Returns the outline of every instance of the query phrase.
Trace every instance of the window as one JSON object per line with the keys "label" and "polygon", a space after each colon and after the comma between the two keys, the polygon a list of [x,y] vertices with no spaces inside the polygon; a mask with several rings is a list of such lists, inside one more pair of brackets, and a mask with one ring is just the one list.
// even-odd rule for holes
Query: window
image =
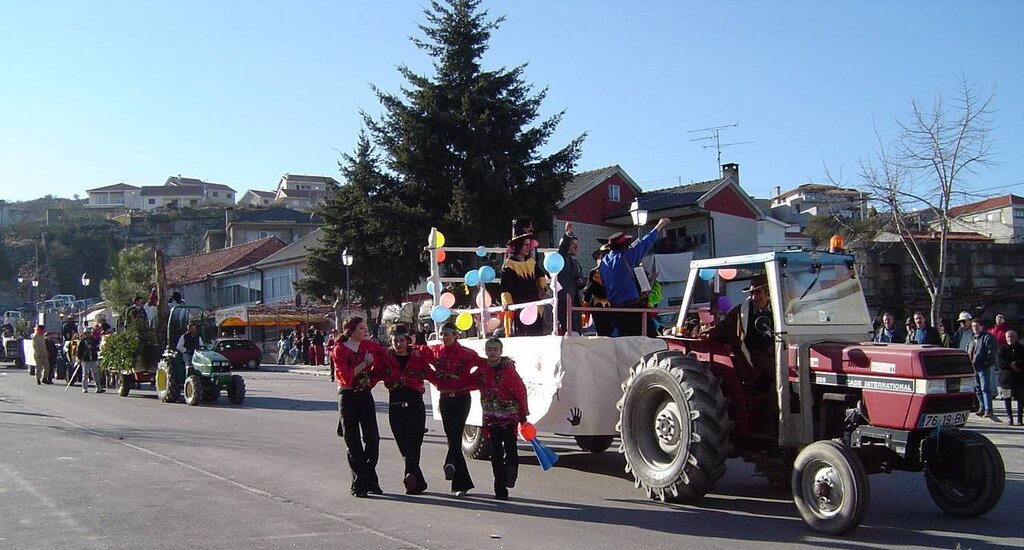
{"label": "window", "polygon": [[1024,209],[1017,209],[1013,210],[1013,217],[1016,219],[1024,219]]}
{"label": "window", "polygon": [[987,214],[987,220],[991,222],[998,221],[999,217],[999,213],[997,212],[991,212]]}
{"label": "window", "polygon": [[217,197],[219,196],[217,191],[215,191],[211,194],[213,194],[213,197]]}
{"label": "window", "polygon": [[230,193],[226,193],[226,198],[231,199],[232,199],[232,194]]}
{"label": "window", "polygon": [[156,204],[156,199],[151,198],[147,200],[148,205],[149,204],[152,205]]}
{"label": "window", "polygon": [[608,189],[608,196],[610,201],[615,202],[620,202],[620,186],[615,184],[609,184]]}

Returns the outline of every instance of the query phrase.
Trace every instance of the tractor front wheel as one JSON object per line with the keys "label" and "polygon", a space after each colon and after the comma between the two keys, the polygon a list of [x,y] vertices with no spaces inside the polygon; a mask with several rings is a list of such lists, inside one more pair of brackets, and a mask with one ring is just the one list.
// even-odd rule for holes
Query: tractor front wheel
{"label": "tractor front wheel", "polygon": [[929,465],[925,470],[926,484],[931,497],[938,507],[948,514],[961,517],[975,517],[986,513],[998,503],[1004,490],[1005,478],[1004,464],[999,452],[989,439],[978,433],[967,431],[960,431],[955,435],[965,442],[965,448],[977,448],[976,454],[964,454],[958,457],[942,457],[951,460],[963,460],[969,463],[957,468],[934,468]]}
{"label": "tractor front wheel", "polygon": [[465,456],[472,459],[486,460],[490,458],[491,452],[491,441],[485,437],[481,427],[469,425],[467,424],[464,429],[462,439],[462,451]]}
{"label": "tractor front wheel", "polygon": [[158,367],[154,382],[160,402],[168,403],[177,402],[180,397],[180,387],[174,378],[171,366],[168,362],[164,361]]}
{"label": "tractor front wheel", "polygon": [[816,531],[832,535],[839,535],[850,531],[860,524],[866,512],[869,499],[869,487],[867,473],[859,457],[848,448],[836,441],[818,441],[804,448],[797,456],[791,480],[792,493],[798,510],[806,524]]}
{"label": "tractor front wheel", "polygon": [[245,397],[246,389],[243,377],[236,375],[232,375],[229,387],[227,391],[229,402],[234,405],[237,405],[242,403]]}
{"label": "tractor front wheel", "polygon": [[133,378],[131,374],[123,373],[119,375],[118,395],[122,397],[126,397],[129,395],[133,382]]}
{"label": "tractor front wheel", "polygon": [[625,455],[627,472],[632,473],[637,487],[643,487],[648,497],[677,502],[693,502],[705,495],[726,471],[725,462],[731,451],[729,439],[732,423],[728,416],[728,401],[722,394],[719,378],[712,373],[707,366],[677,351],[660,351],[644,356],[630,371],[629,377],[623,385],[623,396],[619,402],[621,443],[620,450]]}
{"label": "tractor front wheel", "polygon": [[187,376],[184,386],[184,394],[186,403],[190,406],[196,406],[200,404],[202,400],[203,390],[203,385],[201,377],[196,375]]}

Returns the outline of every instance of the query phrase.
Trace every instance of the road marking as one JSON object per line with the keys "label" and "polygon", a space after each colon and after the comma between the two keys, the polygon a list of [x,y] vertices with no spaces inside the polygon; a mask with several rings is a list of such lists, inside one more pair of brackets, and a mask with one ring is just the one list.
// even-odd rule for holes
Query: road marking
{"label": "road marking", "polygon": [[[180,460],[104,434],[54,414],[52,418],[95,436],[191,470],[219,481],[227,483],[250,493],[285,504],[294,505],[321,516],[344,524],[351,528],[383,538],[395,543],[402,544],[401,548],[413,548],[423,550],[429,550],[428,547],[421,546],[413,542],[361,524],[351,519],[316,508],[263,490],[231,479]],[[84,532],[84,529],[64,513],[58,511],[59,515],[78,530]],[[7,403],[18,406],[36,413],[42,412],[21,403],[17,403],[6,400],[1,400]],[[39,495],[41,499],[46,498],[29,486],[25,484],[26,490]],[[47,500],[41,500],[49,507],[53,509],[58,508],[52,503]]]}
{"label": "road marking", "polygon": [[[82,535],[75,539],[79,544],[88,539],[90,548],[106,548],[106,544],[100,544],[84,525],[78,522],[75,518],[60,507],[16,471],[11,469],[7,464],[0,463],[0,470],[23,490],[28,493],[49,510],[45,515],[39,513],[37,517],[51,518],[56,516],[66,529],[70,529]],[[23,525],[32,525],[34,522],[31,517],[27,519],[18,520]],[[47,524],[41,527],[48,528],[52,526]]]}

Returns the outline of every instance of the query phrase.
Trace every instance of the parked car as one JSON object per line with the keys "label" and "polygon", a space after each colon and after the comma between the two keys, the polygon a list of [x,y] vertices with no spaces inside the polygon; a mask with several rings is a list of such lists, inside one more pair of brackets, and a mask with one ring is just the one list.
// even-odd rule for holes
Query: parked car
{"label": "parked car", "polygon": [[248,339],[234,338],[224,338],[216,341],[213,350],[218,353],[226,357],[229,361],[232,368],[241,368],[245,367],[255,369],[259,367],[262,357],[262,349],[255,343]]}

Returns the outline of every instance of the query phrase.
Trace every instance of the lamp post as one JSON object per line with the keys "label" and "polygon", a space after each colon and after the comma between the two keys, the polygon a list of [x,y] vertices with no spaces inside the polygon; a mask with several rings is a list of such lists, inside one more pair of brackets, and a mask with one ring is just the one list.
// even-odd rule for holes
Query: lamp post
{"label": "lamp post", "polygon": [[31,286],[33,287],[32,299],[33,303],[36,301],[36,297],[38,292],[39,281],[37,279],[33,278],[31,282]]}
{"label": "lamp post", "polygon": [[342,252],[341,258],[346,272],[346,286],[345,297],[346,315],[350,315],[350,268],[352,265],[354,259],[346,247]]}
{"label": "lamp post", "polygon": [[647,222],[648,216],[648,211],[640,208],[639,202],[638,198],[631,203],[630,214],[634,225],[638,227],[637,239],[641,239],[643,227]]}
{"label": "lamp post", "polygon": [[87,289],[91,282],[89,277],[87,273],[83,273],[81,277],[81,283],[83,288],[82,299],[82,304],[81,308],[79,312],[79,317],[80,331],[84,332],[85,326],[84,312],[86,307],[85,301],[87,297]]}

